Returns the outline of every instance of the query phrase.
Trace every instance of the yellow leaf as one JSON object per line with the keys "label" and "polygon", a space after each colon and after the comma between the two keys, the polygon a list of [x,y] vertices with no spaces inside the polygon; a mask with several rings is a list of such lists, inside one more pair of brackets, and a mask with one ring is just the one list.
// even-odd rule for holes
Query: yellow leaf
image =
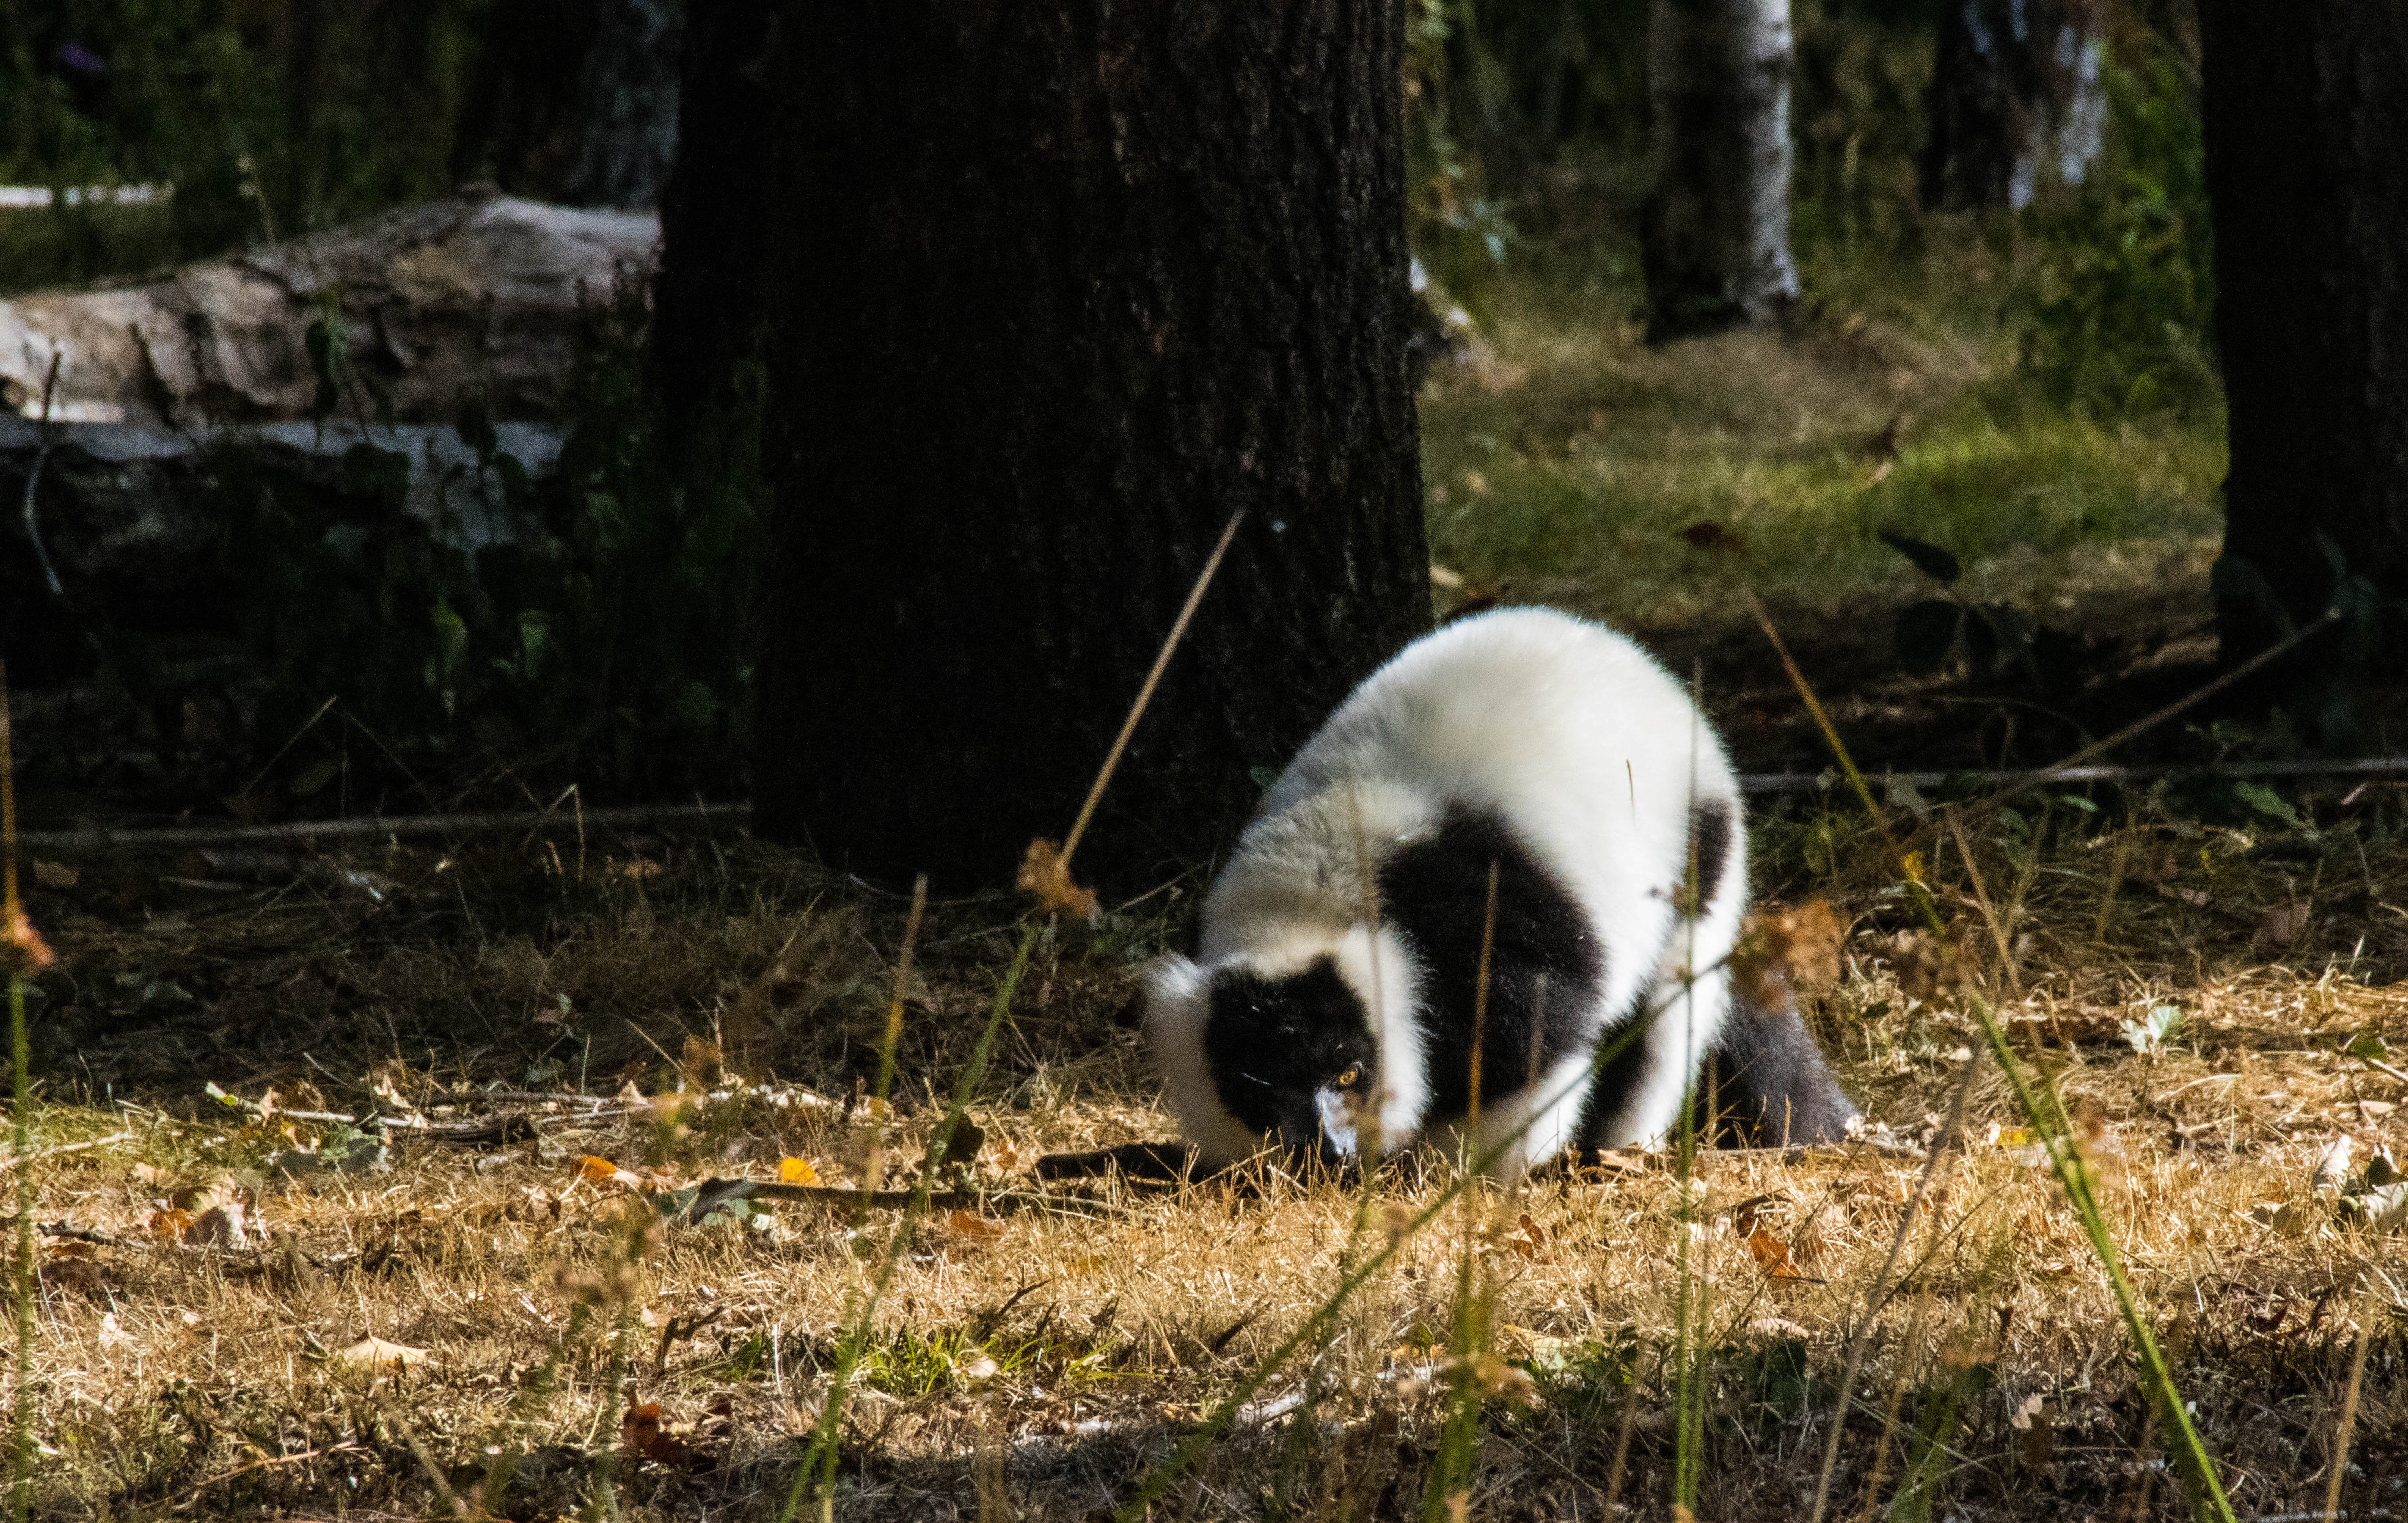
{"label": "yellow leaf", "polygon": [[406,1369],[410,1365],[427,1363],[430,1358],[428,1350],[401,1344],[374,1337],[370,1337],[335,1352],[334,1358],[345,1365],[380,1373]]}
{"label": "yellow leaf", "polygon": [[787,1157],[780,1158],[779,1176],[781,1184],[809,1186],[819,1185],[820,1181],[813,1165],[803,1157]]}
{"label": "yellow leaf", "polygon": [[1068,874],[1068,864],[1057,842],[1042,838],[1031,841],[1015,882],[1020,890],[1030,895],[1043,912],[1065,912],[1077,919],[1091,919],[1098,912],[1096,892],[1076,886]]}
{"label": "yellow leaf", "polygon": [[621,1172],[619,1166],[610,1160],[600,1157],[588,1155],[580,1157],[578,1166],[582,1178],[597,1182],[609,1180]]}
{"label": "yellow leaf", "polygon": [[1792,1259],[1788,1245],[1763,1228],[1756,1228],[1746,1240],[1751,1253],[1773,1279],[1799,1279],[1804,1277]]}

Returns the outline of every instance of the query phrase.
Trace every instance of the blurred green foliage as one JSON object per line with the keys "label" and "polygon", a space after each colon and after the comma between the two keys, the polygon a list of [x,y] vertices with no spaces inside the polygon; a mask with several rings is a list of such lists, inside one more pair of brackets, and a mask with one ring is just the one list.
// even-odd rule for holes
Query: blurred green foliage
{"label": "blurred green foliage", "polygon": [[2185,412],[2213,411],[2221,395],[2207,333],[2214,295],[2213,258],[2196,63],[2163,35],[2128,17],[2104,70],[2110,110],[2106,160],[2078,190],[2037,201],[2025,219],[2041,256],[2019,295],[2026,307],[2022,358],[2060,405],[2094,416],[2143,414],[2167,408]]}
{"label": "blurred green foliage", "polygon": [[159,209],[64,207],[0,218],[1,280],[9,288],[80,281],[157,262],[215,254],[273,226],[283,231],[327,225],[483,178],[539,196],[562,165],[592,7],[556,0],[0,0],[0,181],[57,186],[170,182],[173,199]]}
{"label": "blurred green foliage", "polygon": [[[728,409],[701,418],[680,465],[673,464],[643,372],[648,292],[636,280],[585,309],[579,358],[563,412],[570,429],[556,473],[538,481],[504,450],[479,397],[463,397],[456,424],[478,464],[446,483],[435,524],[403,510],[410,462],[370,440],[349,452],[334,494],[265,470],[238,438],[219,444],[212,480],[227,571],[238,588],[245,642],[270,677],[256,727],[265,745],[300,730],[328,696],[337,696],[348,727],[375,737],[383,764],[342,751],[339,729],[314,730],[276,764],[289,792],[342,754],[390,783],[440,776],[455,789],[498,765],[519,784],[652,797],[739,788],[751,711],[753,571],[761,555],[762,494],[758,474],[759,366],[746,366]],[[337,369],[327,411],[348,410],[350,384]]]}

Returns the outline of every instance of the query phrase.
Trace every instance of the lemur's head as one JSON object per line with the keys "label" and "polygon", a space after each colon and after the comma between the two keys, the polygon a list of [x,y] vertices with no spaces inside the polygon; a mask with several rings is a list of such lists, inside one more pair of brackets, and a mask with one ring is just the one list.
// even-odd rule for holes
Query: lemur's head
{"label": "lemur's head", "polygon": [[1337,1163],[1408,1143],[1418,1130],[1426,1088],[1418,1025],[1412,1019],[1417,979],[1397,939],[1358,927],[1321,941],[1224,955],[1203,964],[1172,954],[1148,968],[1146,1031],[1166,1078],[1166,1099],[1189,1140],[1216,1161],[1233,1161],[1268,1146]]}

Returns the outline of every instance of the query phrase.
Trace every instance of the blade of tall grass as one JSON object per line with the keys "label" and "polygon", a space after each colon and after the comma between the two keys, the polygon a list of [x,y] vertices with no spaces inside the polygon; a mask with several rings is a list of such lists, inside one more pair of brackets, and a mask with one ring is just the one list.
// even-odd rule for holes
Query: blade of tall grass
{"label": "blade of tall grass", "polygon": [[[1455,1499],[1469,1496],[1484,1399],[1476,1370],[1488,1346],[1490,1300],[1485,1284],[1474,1288],[1479,1270],[1479,1191],[1475,1189],[1464,1193],[1458,1272],[1449,1337],[1451,1384],[1447,1416],[1426,1487],[1423,1511],[1426,1523],[1443,1523],[1459,1504]],[[1500,864],[1493,858],[1489,868],[1476,977],[1467,1110],[1459,1166],[1469,1171],[1481,1113],[1485,1031]]]}
{"label": "blade of tall grass", "polygon": [[32,1169],[33,1144],[29,1045],[22,971],[38,943],[24,925],[20,902],[8,687],[5,664],[0,664],[0,957],[7,960],[12,1074],[11,1102],[16,1166],[13,1272],[16,1337],[11,1418],[10,1512],[15,1523],[25,1523],[31,1513],[34,1448],[32,1399],[35,1310],[38,1288],[35,1255]]}
{"label": "blade of tall grass", "polygon": [[1856,1379],[1886,1295],[1889,1280],[1942,1159],[1960,1128],[1984,1054],[1977,1050],[1966,1062],[1944,1124],[1934,1137],[1917,1183],[1907,1203],[1884,1260],[1866,1297],[1866,1311],[1849,1344],[1808,1523],[1821,1523],[1828,1501],[1828,1490]]}
{"label": "blade of tall grass", "polygon": [[[2095,1189],[2095,1175],[2053,1090],[2044,1103],[2027,1077],[1988,999],[1969,987],[1964,1000],[2046,1153],[2053,1171],[2104,1271],[2143,1372],[2143,1382],[2165,1425],[2176,1437],[2175,1454],[2186,1481],[2195,1515],[2233,1523],[2236,1517],[2204,1444],[2190,1417],[2118,1256]],[[1751,592],[1748,603],[1860,803],[1880,829],[1917,909],[1933,936],[1946,940],[1946,925],[1928,888],[1913,873],[1864,778],[1834,726],[1762,607]]]}

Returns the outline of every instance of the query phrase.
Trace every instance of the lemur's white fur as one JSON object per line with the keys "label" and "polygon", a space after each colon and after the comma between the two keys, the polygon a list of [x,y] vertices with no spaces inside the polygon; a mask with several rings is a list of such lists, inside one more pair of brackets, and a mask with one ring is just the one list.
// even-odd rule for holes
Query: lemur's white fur
{"label": "lemur's white fur", "polygon": [[[1167,1081],[1166,1099],[1191,1142],[1218,1162],[1247,1156],[1263,1142],[1222,1106],[1202,1046],[1211,975],[1232,967],[1276,978],[1329,953],[1369,1015],[1379,1051],[1379,1149],[1407,1145],[1431,1122],[1419,999],[1423,974],[1399,937],[1373,925],[1375,897],[1368,881],[1395,851],[1432,835],[1450,804],[1497,811],[1577,903],[1606,961],[1601,986],[1580,1017],[1590,1042],[1645,997],[1660,1012],[1647,1032],[1642,1075],[1593,1140],[1607,1146],[1660,1142],[1727,1015],[1729,995],[1722,970],[1746,906],[1744,827],[1735,777],[1722,746],[1680,685],[1633,642],[1608,628],[1553,611],[1518,608],[1461,620],[1411,645],[1358,686],[1269,789],[1204,904],[1198,958],[1167,955],[1150,969],[1148,1028]],[[1492,1076],[1474,1151],[1484,1151],[1537,1114],[1523,1140],[1497,1167],[1509,1173],[1573,1143],[1590,1061],[1586,1051],[1560,1059],[1527,1091],[1520,1075]],[[1699,885],[1705,913],[1693,919],[1678,910],[1688,874],[1693,805],[1712,798],[1727,802],[1729,826],[1720,882]]]}

